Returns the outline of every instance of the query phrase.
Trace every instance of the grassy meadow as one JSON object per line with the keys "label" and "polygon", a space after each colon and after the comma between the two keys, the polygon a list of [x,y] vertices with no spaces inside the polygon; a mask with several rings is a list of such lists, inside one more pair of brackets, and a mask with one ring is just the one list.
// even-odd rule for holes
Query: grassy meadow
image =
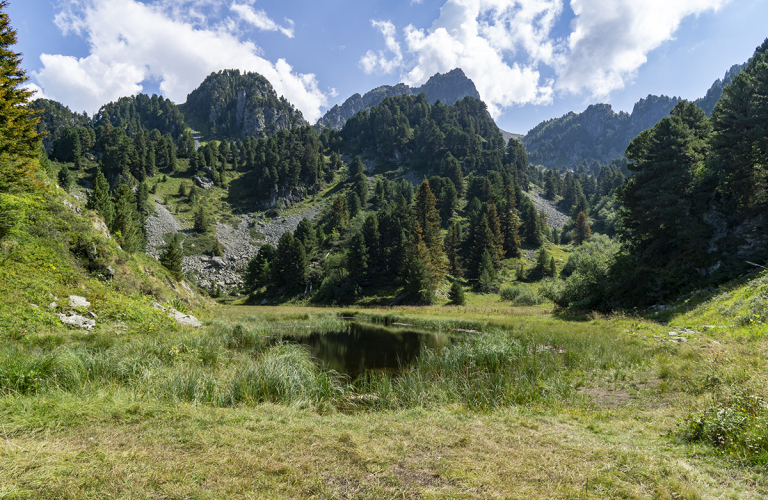
{"label": "grassy meadow", "polygon": [[[650,498],[654,499],[761,498],[768,496],[768,376],[768,348],[762,324],[711,312],[733,305],[733,294],[763,293],[761,277],[664,315],[663,321],[631,316],[560,318],[548,306],[514,307],[504,302],[485,305],[350,309],[331,308],[223,306],[203,311],[204,328],[130,329],[116,335],[107,324],[88,334],[68,330],[31,332],[20,338],[0,337],[0,498],[372,498]],[[438,351],[428,351],[398,375],[370,374],[354,380],[321,368],[301,346],[281,341],[281,337],[348,328],[348,316],[383,324],[404,323],[420,329],[449,332],[459,340]]]}

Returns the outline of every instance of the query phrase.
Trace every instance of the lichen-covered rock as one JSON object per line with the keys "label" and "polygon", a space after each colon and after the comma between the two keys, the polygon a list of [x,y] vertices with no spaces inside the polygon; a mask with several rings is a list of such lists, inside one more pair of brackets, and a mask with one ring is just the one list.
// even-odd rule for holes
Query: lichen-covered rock
{"label": "lichen-covered rock", "polygon": [[71,312],[69,316],[61,313],[57,315],[62,323],[63,324],[67,324],[75,326],[84,329],[89,330],[93,329],[96,325],[95,320],[84,317]]}
{"label": "lichen-covered rock", "polygon": [[69,306],[74,308],[81,307],[85,308],[90,307],[91,304],[86,298],[78,296],[72,295],[69,298]]}

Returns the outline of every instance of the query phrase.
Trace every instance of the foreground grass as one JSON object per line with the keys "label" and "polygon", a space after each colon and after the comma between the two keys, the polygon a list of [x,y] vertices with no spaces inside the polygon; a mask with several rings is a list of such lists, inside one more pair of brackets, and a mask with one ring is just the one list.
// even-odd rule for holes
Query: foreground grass
{"label": "foreground grass", "polygon": [[[689,414],[728,403],[741,394],[766,398],[766,341],[746,324],[742,334],[722,335],[716,329],[688,336],[688,342],[669,342],[668,327],[630,316],[568,321],[553,318],[545,307],[517,308],[500,304],[485,306],[347,310],[292,307],[223,307],[203,330],[129,334],[117,338],[105,332],[87,340],[74,336],[51,346],[28,335],[22,340],[3,339],[0,409],[0,498],[515,498],[762,498],[768,495],[768,482],[759,450],[749,455],[743,446],[725,447],[685,435]],[[461,340],[453,346],[425,356],[396,379],[374,376],[352,381],[317,368],[302,349],[279,342],[278,335],[345,328],[340,312],[383,323],[406,323],[418,328],[449,330]],[[735,443],[759,437],[756,431],[741,429]],[[17,376],[11,384],[10,374],[31,374],[31,383]]]}

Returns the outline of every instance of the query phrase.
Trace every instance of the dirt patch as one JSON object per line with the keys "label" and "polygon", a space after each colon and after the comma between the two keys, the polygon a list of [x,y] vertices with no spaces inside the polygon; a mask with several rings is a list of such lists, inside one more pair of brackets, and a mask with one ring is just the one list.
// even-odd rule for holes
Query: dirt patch
{"label": "dirt patch", "polygon": [[632,397],[627,392],[619,390],[613,390],[605,388],[582,388],[577,391],[581,394],[585,394],[591,396],[596,404],[599,406],[607,408],[615,408],[629,406],[632,402]]}
{"label": "dirt patch", "polygon": [[414,486],[422,488],[435,487],[440,487],[448,482],[438,474],[424,469],[417,468],[401,463],[396,465],[391,469],[391,473],[401,481],[404,486]]}

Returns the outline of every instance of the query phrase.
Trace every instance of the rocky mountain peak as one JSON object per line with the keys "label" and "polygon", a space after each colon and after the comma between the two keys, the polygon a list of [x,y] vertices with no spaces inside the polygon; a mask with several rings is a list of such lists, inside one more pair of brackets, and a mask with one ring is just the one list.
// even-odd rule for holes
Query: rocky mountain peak
{"label": "rocky mountain peak", "polygon": [[343,127],[347,120],[362,110],[369,110],[382,102],[385,98],[400,95],[417,95],[423,92],[431,105],[439,99],[443,104],[450,105],[468,96],[480,99],[480,95],[471,79],[470,80],[459,67],[444,74],[436,73],[423,85],[419,87],[411,87],[403,83],[392,86],[386,85],[375,88],[362,96],[357,93],[348,98],[341,106],[336,105],[317,121],[317,129],[328,128],[339,130]]}

